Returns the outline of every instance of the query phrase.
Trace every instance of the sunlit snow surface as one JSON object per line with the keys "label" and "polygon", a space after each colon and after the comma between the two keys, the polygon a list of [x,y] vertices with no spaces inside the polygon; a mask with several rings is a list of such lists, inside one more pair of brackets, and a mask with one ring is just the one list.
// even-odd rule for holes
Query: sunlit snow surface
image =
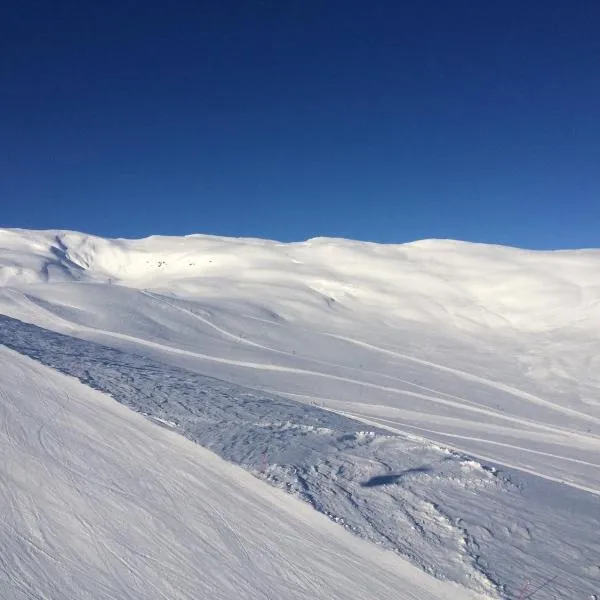
{"label": "sunlit snow surface", "polygon": [[457,585],[438,581],[388,552],[384,552],[350,534],[292,497],[272,488],[200,447],[124,408],[104,395],[0,346],[2,374],[0,381],[0,448],[2,455],[0,474],[0,596],[3,600],[64,599],[123,600],[157,599],[182,600],[212,599],[289,600],[362,600],[373,595],[384,600],[434,600],[438,598],[476,599]]}
{"label": "sunlit snow surface", "polygon": [[[0,312],[46,330],[10,320],[2,321],[2,343],[93,386],[303,499],[359,535],[394,549],[425,570],[476,589],[515,598],[539,588],[539,597],[584,598],[597,592],[600,566],[600,253],[593,251],[542,253],[448,241],[428,241],[394,247],[326,239],[294,244],[197,236],[114,242],[74,233],[3,230],[0,237]],[[360,423],[320,408],[358,418]],[[48,330],[73,336],[65,339]]]}

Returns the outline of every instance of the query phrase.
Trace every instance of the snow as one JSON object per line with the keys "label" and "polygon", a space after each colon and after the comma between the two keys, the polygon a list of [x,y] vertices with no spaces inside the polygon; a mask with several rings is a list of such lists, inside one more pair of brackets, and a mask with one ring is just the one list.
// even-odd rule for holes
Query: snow
{"label": "snow", "polygon": [[0,472],[2,515],[0,522],[0,595],[3,599],[62,598],[127,599],[152,598],[184,599],[188,598],[359,599],[370,597],[396,599],[477,598],[457,585],[439,582],[389,552],[370,546],[287,494],[265,485],[250,475],[170,431],[153,424],[79,382],[0,347],[3,370],[0,389],[2,468]]}
{"label": "snow", "polygon": [[[396,246],[322,238],[291,244],[252,239],[232,239],[207,236],[153,237],[142,240],[107,240],[74,232],[0,230],[0,314],[43,327],[43,331],[5,319],[0,342],[97,388],[152,419],[154,428],[179,432],[258,476],[299,496],[361,536],[397,551],[422,569],[485,594],[516,598],[526,581],[555,598],[587,597],[597,592],[600,514],[600,250],[540,252],[446,240],[428,240]],[[154,402],[160,386],[184,404]],[[185,383],[191,381],[217,403],[201,402]],[[76,347],[78,354],[50,352],[52,348]],[[216,415],[226,427],[201,425]],[[192,411],[184,419],[181,405]]]}

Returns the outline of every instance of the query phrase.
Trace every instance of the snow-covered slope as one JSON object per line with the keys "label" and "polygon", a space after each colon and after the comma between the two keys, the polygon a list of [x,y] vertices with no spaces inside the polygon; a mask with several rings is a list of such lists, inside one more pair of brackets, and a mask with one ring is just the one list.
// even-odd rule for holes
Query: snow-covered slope
{"label": "snow-covered slope", "polygon": [[194,599],[358,599],[368,598],[425,600],[446,597],[468,600],[477,597],[454,584],[443,584],[392,554],[370,546],[295,499],[270,487],[198,446],[128,410],[98,392],[0,346],[0,402],[2,462],[0,468],[0,550],[0,597],[5,600],[81,598],[135,600],[143,598]]}
{"label": "snow-covered slope", "polygon": [[[495,565],[499,593],[516,598],[527,579],[562,598],[587,596],[600,572],[596,558],[600,548],[587,534],[600,524],[600,250],[540,252],[443,240],[430,240],[401,245],[384,245],[322,238],[291,244],[251,239],[232,239],[207,236],[153,237],[142,240],[108,240],[73,232],[0,230],[0,313],[57,332],[143,355],[154,361],[264,392],[265,403],[271,394],[352,416],[373,428],[421,437],[424,443],[453,448],[499,467],[518,468],[525,476],[518,482],[527,507],[498,500],[496,516],[486,523],[485,512],[495,500],[483,495],[464,503],[481,518],[469,533],[467,555],[486,572],[486,559]],[[510,520],[508,505],[522,513],[500,533],[500,517]],[[404,497],[394,492],[381,506],[380,515]],[[566,516],[572,504],[585,513],[572,524]],[[448,540],[426,527],[421,536],[446,544]],[[437,575],[456,579],[456,569],[446,566]],[[508,564],[497,565],[504,542]],[[373,516],[369,510],[355,507],[343,510]],[[379,454],[382,463],[395,464],[390,455]],[[399,550],[412,557],[410,547]]]}
{"label": "snow-covered slope", "polygon": [[52,329],[161,355],[179,364],[241,384],[266,389],[371,419],[390,427],[403,427],[474,453],[598,491],[597,454],[600,429],[600,250],[538,252],[449,241],[427,241],[391,246],[341,240],[317,239],[295,244],[201,236],[177,238],[153,237],[142,240],[107,240],[78,233],[1,230],[0,237],[0,311]]}

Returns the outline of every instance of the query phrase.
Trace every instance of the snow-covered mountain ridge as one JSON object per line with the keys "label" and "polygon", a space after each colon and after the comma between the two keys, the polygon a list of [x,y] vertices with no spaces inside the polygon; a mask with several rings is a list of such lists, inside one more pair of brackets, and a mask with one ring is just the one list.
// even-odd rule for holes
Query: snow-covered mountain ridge
{"label": "snow-covered mountain ridge", "polygon": [[586,250],[541,252],[447,240],[425,240],[406,244],[388,245],[339,239],[319,238],[297,243],[282,243],[265,240],[194,235],[182,237],[154,236],[139,240],[107,239],[75,232],[12,230],[0,230],[0,285],[19,285],[24,283],[77,281],[118,283],[135,288],[157,288],[188,296],[222,294],[222,286],[231,286],[248,295],[277,289],[277,295],[269,293],[270,299],[282,316],[293,319],[298,301],[305,301],[304,312],[316,302],[335,303],[348,310],[377,315],[382,320],[404,319],[426,323],[451,322],[462,328],[482,327],[497,331],[507,327],[524,331],[548,331],[558,327],[600,325],[600,250]]}

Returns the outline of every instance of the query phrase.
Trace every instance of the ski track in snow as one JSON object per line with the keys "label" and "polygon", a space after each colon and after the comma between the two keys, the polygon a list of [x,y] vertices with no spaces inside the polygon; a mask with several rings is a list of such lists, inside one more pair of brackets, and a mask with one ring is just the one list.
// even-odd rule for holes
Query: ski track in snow
{"label": "ski track in snow", "polygon": [[[372,350],[390,355],[405,360],[410,361],[452,374],[469,381],[473,381],[483,384],[492,388],[515,396],[521,399],[544,407],[557,412],[567,415],[571,415],[596,424],[600,424],[600,418],[595,418],[589,415],[540,398],[531,394],[510,386],[442,365],[400,353],[358,340],[344,336],[327,333],[326,335]],[[488,410],[484,412],[490,414]]]}
{"label": "ski track in snow", "polygon": [[[495,411],[489,410],[474,402],[421,386],[422,389],[429,391],[437,395],[419,393],[405,389],[369,383],[361,380],[338,376],[314,370],[300,369],[270,365],[262,363],[236,362],[198,353],[191,353],[192,356],[238,366],[263,370],[276,370],[295,374],[327,378],[421,399],[486,415],[493,416],[498,419],[520,424],[524,421]],[[557,412],[575,416],[591,423],[600,424],[600,419],[556,404],[509,386],[458,370],[403,354],[347,337],[330,333],[316,331],[314,333],[334,338],[372,350],[447,372],[469,381],[479,382],[496,390],[508,393],[526,401],[543,406]],[[190,315],[226,337],[243,344],[270,352],[292,356],[292,353],[269,347],[241,337],[218,326],[207,319],[147,291],[142,291],[143,294],[174,309]],[[561,428],[541,425],[532,420],[527,423],[531,426],[549,431],[557,431]],[[314,361],[325,366],[343,368],[342,365],[320,361]],[[414,385],[409,382],[389,377],[403,383]],[[133,341],[144,343],[142,339],[137,338]]]}
{"label": "ski track in snow", "polygon": [[[568,504],[546,505],[541,495],[524,500],[524,492],[544,485],[519,473],[483,465],[464,455],[407,435],[393,435],[374,426],[363,432],[356,421],[308,405],[245,389],[137,355],[51,332],[1,316],[0,343],[112,395],[120,402],[178,432],[273,484],[309,502],[312,506],[360,536],[395,550],[435,577],[456,581],[480,592],[497,592],[512,599],[522,581],[515,579],[515,569],[538,581],[549,577],[553,568],[563,575],[551,586],[554,593],[566,599],[573,590],[592,594],[589,558],[600,551],[594,529],[599,523],[591,517],[598,503],[593,496],[574,496],[568,501],[581,507],[580,520],[574,524]],[[549,562],[547,552],[555,544],[557,532],[579,541],[579,565],[571,555],[554,555]],[[519,527],[515,526],[514,515],[519,515]],[[548,528],[548,521],[554,522],[557,528]]]}

